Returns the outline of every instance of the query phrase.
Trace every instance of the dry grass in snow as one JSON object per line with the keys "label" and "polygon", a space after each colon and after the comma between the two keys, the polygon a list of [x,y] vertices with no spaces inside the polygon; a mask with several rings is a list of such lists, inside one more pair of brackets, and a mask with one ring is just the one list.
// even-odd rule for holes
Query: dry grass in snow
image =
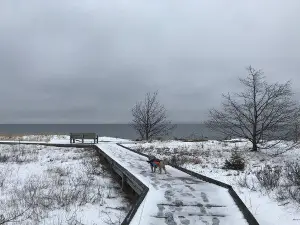
{"label": "dry grass in snow", "polygon": [[74,225],[115,224],[120,224],[126,216],[129,205],[129,201],[120,189],[120,187],[111,176],[110,172],[101,164],[98,157],[93,149],[48,147],[33,145],[20,145],[0,145],[0,224],[14,224],[23,225],[28,224],[59,225],[70,224]]}
{"label": "dry grass in snow", "polygon": [[44,135],[40,134],[42,135],[1,135],[0,138],[1,141],[30,141],[45,142],[49,142],[52,140],[68,140],[69,138],[69,136],[65,135]]}

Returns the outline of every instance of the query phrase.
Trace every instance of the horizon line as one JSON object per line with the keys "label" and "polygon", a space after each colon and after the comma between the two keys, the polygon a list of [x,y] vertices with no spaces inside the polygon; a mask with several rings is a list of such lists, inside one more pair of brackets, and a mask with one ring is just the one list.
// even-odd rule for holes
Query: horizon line
{"label": "horizon line", "polygon": [[[0,125],[127,125],[132,124],[129,122],[113,122],[109,123],[0,123]],[[170,124],[204,124],[204,122],[174,122]]]}

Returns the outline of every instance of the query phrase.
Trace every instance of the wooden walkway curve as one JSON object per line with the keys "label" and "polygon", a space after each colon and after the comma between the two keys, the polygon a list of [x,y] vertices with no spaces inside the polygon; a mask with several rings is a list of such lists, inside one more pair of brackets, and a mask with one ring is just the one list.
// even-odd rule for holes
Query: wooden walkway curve
{"label": "wooden walkway curve", "polygon": [[119,146],[115,143],[102,143],[96,145],[104,152],[108,155],[146,185],[149,189],[149,191],[130,224],[135,225],[177,225],[181,224],[188,225],[241,225],[248,224],[243,215],[226,189],[213,184],[208,183],[182,172],[172,167],[167,166],[168,174],[151,173],[149,165],[146,161],[147,158],[138,154],[129,151]]}

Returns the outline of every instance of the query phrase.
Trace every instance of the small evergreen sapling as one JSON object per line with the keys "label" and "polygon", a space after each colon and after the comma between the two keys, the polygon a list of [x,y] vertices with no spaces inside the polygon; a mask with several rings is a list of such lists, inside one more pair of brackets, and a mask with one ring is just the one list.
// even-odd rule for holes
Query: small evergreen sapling
{"label": "small evergreen sapling", "polygon": [[233,151],[229,160],[226,160],[223,168],[225,169],[238,170],[244,170],[245,166],[245,161],[241,155],[237,151]]}

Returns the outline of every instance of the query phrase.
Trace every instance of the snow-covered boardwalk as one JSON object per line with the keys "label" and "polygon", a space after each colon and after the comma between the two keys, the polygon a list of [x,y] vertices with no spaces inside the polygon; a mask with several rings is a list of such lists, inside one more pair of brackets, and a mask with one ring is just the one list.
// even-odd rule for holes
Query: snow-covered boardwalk
{"label": "snow-covered boardwalk", "polygon": [[142,182],[149,188],[149,192],[131,221],[131,225],[177,225],[181,224],[188,225],[200,224],[207,225],[241,225],[248,224],[243,215],[226,189],[200,180],[171,167],[167,166],[167,174],[151,173],[149,164],[146,162],[147,158],[119,146],[115,143],[103,143],[97,144],[98,147]]}

